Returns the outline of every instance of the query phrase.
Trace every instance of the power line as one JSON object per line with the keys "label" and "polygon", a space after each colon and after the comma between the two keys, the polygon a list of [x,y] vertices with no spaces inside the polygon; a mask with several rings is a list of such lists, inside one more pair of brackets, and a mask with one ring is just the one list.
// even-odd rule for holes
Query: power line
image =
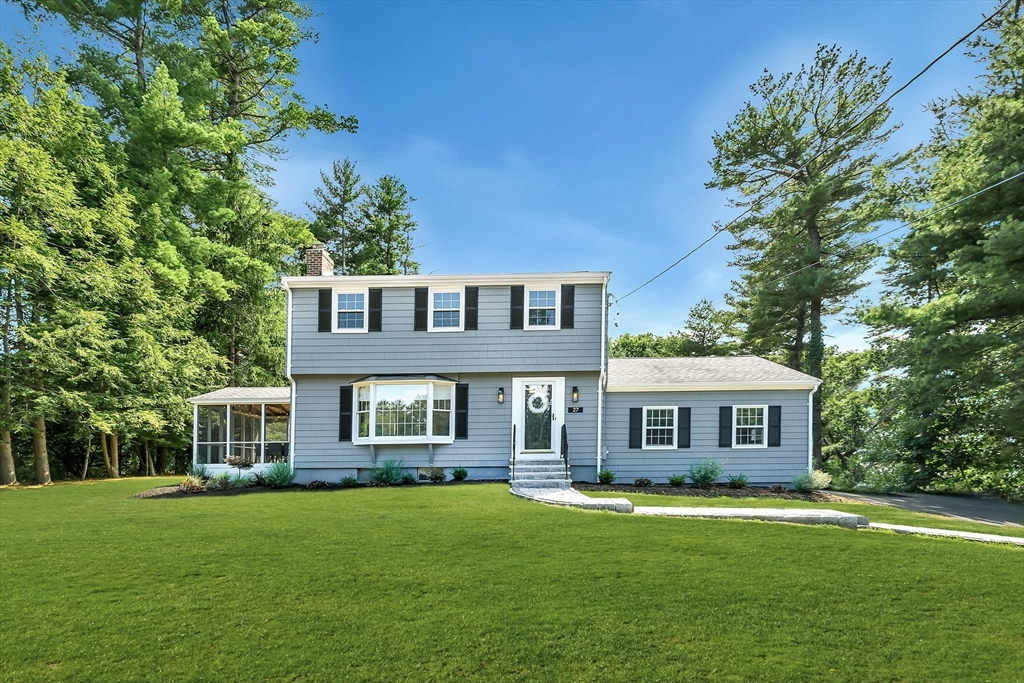
{"label": "power line", "polygon": [[987,24],[1010,4],[1011,0],[1006,0],[1002,5],[969,32],[960,38],[916,74],[908,81],[842,133],[835,138],[835,142],[823,148],[775,186],[751,202],[747,209],[720,228],[717,228],[713,234],[679,259],[640,285],[631,290],[621,297],[615,297],[616,303],[620,302],[653,282],[674,268],[748,214],[759,204],[772,196],[788,182],[794,178],[822,155],[838,144],[838,140],[854,130],[889,103],[894,98],[905,90],[947,55]]}

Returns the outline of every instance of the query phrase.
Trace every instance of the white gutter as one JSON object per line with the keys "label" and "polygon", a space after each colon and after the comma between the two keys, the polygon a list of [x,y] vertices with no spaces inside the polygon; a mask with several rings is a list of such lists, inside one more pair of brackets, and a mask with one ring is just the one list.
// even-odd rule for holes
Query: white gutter
{"label": "white gutter", "polygon": [[289,439],[290,443],[289,454],[289,464],[292,470],[295,471],[295,432],[294,428],[295,420],[295,410],[296,384],[292,376],[292,291],[286,287],[286,376],[290,383],[289,418]]}
{"label": "white gutter", "polygon": [[602,471],[603,439],[603,423],[604,395],[606,379],[607,355],[607,313],[608,309],[607,292],[608,277],[606,275],[602,284],[602,320],[601,361],[599,377],[597,423],[597,456],[596,460],[597,472]]}
{"label": "white gutter", "polygon": [[808,473],[811,473],[813,466],[813,397],[818,388],[817,384],[809,391],[808,402]]}
{"label": "white gutter", "polygon": [[607,391],[613,393],[706,391],[727,390],[806,390],[815,388],[820,382],[802,381],[750,381],[746,382],[698,382],[676,383],[630,384],[618,383],[609,385]]}

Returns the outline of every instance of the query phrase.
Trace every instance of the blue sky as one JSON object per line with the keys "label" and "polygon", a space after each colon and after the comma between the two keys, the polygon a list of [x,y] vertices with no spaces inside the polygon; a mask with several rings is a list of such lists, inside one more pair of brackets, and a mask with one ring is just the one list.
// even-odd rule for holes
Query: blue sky
{"label": "blue sky", "polygon": [[[879,63],[892,59],[893,87],[904,82],[992,11],[994,2],[878,2],[533,2],[529,3],[313,2],[320,42],[303,46],[298,90],[311,102],[360,119],[359,133],[290,139],[286,158],[279,160],[273,194],[283,208],[303,215],[320,169],[345,156],[355,159],[365,181],[386,173],[400,176],[415,198],[417,255],[424,273],[612,270],[611,292],[623,295],[711,235],[713,222],[735,216],[722,193],[703,188],[710,178],[711,134],[725,127],[749,96],[747,88],[765,69],[781,74],[813,59],[817,43],[835,43]],[[729,268],[728,235],[723,235],[665,276],[612,309],[613,333],[651,331],[663,334],[680,327],[690,306],[704,296],[720,304],[735,273]],[[893,150],[926,141],[931,120],[924,103],[971,86],[980,67],[957,50],[893,101],[894,119],[905,125],[893,140]],[[11,5],[0,1],[0,35],[6,41],[27,25]],[[830,341],[848,349],[863,346],[862,330],[832,322]],[[61,36],[46,30],[43,43],[52,50]]]}

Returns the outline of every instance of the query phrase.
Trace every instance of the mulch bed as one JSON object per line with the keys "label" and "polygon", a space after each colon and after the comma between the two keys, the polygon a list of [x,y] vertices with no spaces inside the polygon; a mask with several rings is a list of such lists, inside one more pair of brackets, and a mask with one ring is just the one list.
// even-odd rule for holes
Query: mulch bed
{"label": "mulch bed", "polygon": [[573,487],[580,491],[607,492],[711,498],[716,497],[747,498],[764,498],[805,501],[810,502],[845,502],[841,498],[820,491],[804,492],[785,489],[781,490],[764,487],[748,487],[738,488],[714,486],[707,488],[688,486],[675,487],[666,485],[654,485],[647,487],[640,487],[622,484],[592,484],[581,482],[574,482]]}
{"label": "mulch bed", "polygon": [[[187,493],[180,491],[177,485],[154,488],[134,494],[130,497],[143,499],[152,498],[183,498],[201,496],[229,496],[290,491],[313,491],[336,490],[347,488],[337,484],[328,483],[326,487],[311,489],[305,485],[295,484],[287,487],[275,488],[263,486],[254,486],[245,488],[223,489],[207,489],[206,491]],[[472,481],[448,481],[442,484],[425,483],[395,485],[394,487],[423,486],[449,486],[494,483],[507,483],[507,480],[474,480]],[[351,489],[369,487],[365,483]]]}

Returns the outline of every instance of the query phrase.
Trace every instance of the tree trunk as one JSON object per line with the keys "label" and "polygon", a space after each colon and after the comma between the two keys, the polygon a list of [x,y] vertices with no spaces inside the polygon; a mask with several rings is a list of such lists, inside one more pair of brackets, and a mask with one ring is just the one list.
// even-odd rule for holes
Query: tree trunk
{"label": "tree trunk", "polygon": [[12,411],[10,398],[11,378],[11,299],[14,295],[14,289],[8,280],[8,285],[5,289],[4,325],[2,346],[3,354],[3,382],[0,388],[0,431],[0,485],[14,485],[18,484],[13,458],[11,437]]}
{"label": "tree trunk", "polygon": [[163,475],[166,471],[166,447],[162,445],[157,447],[156,470],[157,474]]}
{"label": "tree trunk", "polygon": [[118,478],[119,474],[116,467],[115,468],[111,456],[110,439],[110,435],[100,432],[100,438],[105,467],[108,478]]}
{"label": "tree trunk", "polygon": [[146,472],[146,476],[155,476],[154,465],[150,450],[148,441],[143,441],[142,445],[145,457]]}
{"label": "tree trunk", "polygon": [[92,434],[90,433],[87,439],[87,445],[85,453],[83,468],[81,479],[82,481],[86,480],[88,472],[90,461],[91,450],[92,442]]}
{"label": "tree trunk", "polygon": [[[810,301],[810,337],[808,345],[808,358],[809,374],[821,380],[824,351],[822,320],[822,297],[817,295],[821,273],[821,234],[815,220],[811,219],[808,223],[808,235],[810,243],[810,255],[813,260],[814,286],[812,297]],[[822,392],[820,388],[813,396],[812,407],[812,460],[815,467],[821,467],[822,403],[821,396]]]}
{"label": "tree trunk", "polygon": [[110,435],[110,449],[111,465],[114,473],[114,477],[118,479],[120,470],[119,465],[119,443],[117,430],[114,430]]}
{"label": "tree trunk", "polygon": [[0,484],[5,485],[18,485],[12,454],[11,433],[9,429],[5,428],[0,431]]}
{"label": "tree trunk", "polygon": [[31,419],[32,429],[32,440],[35,469],[35,483],[38,485],[47,485],[51,483],[46,442],[46,427],[45,418],[40,415],[36,415]]}

